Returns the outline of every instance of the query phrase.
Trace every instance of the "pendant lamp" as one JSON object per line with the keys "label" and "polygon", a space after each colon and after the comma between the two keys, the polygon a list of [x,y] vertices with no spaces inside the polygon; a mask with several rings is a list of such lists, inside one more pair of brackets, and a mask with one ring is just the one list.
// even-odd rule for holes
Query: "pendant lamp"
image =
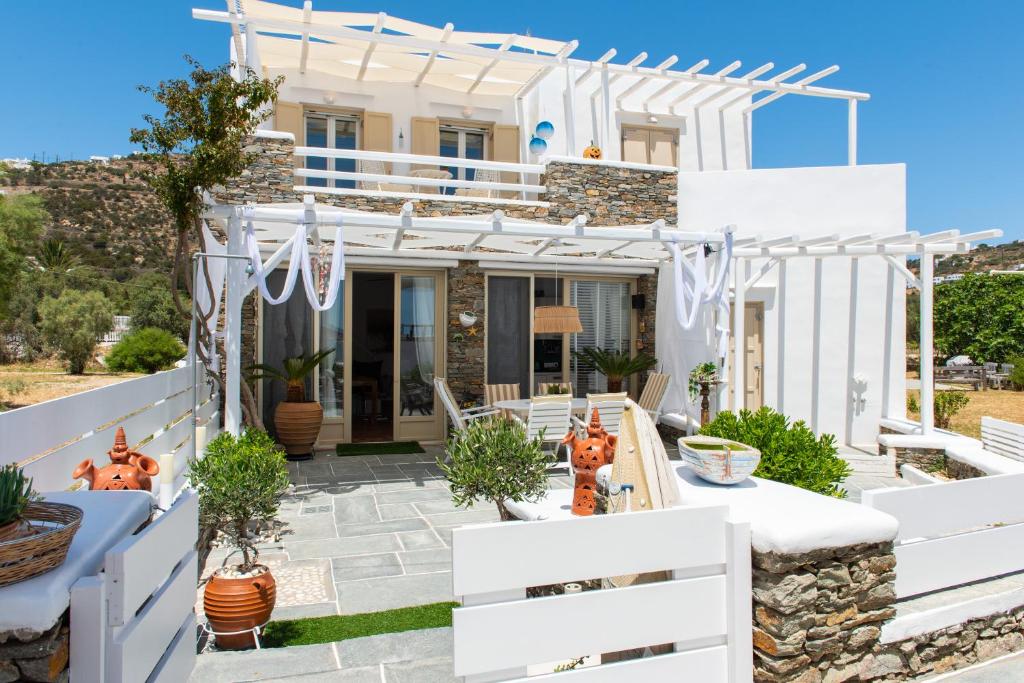
{"label": "pendant lamp", "polygon": [[[556,285],[556,305],[535,307],[534,318],[534,333],[581,333],[583,330],[577,306],[557,305],[560,287]],[[557,258],[555,264],[555,274],[556,284],[558,281]],[[550,246],[561,246],[560,240],[554,240]]]}

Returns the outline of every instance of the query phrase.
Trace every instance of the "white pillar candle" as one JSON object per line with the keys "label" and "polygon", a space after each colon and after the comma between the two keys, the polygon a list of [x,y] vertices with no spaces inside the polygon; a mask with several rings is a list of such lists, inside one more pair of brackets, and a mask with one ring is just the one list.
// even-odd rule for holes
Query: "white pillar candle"
{"label": "white pillar candle", "polygon": [[174,493],[174,458],[173,454],[167,453],[160,456],[160,476],[159,499],[159,507],[164,510],[168,510],[173,503]]}
{"label": "white pillar candle", "polygon": [[195,442],[195,455],[198,457],[203,451],[207,443],[207,427],[204,423],[196,427]]}

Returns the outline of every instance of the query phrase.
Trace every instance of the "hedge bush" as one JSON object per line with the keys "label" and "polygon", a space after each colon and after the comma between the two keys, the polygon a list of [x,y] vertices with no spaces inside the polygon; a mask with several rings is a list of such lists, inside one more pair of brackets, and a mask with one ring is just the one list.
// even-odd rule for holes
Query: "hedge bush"
{"label": "hedge bush", "polygon": [[142,372],[150,374],[169,368],[186,354],[186,348],[169,332],[156,328],[145,328],[131,332],[115,345],[105,359],[108,369],[118,372]]}
{"label": "hedge bush", "polygon": [[701,429],[699,433],[740,442],[761,450],[761,461],[753,475],[834,497],[843,498],[847,494],[839,486],[851,472],[847,463],[839,457],[834,434],[822,434],[818,439],[802,420],[791,424],[787,417],[767,407],[763,407],[756,412],[742,409],[738,415],[727,411],[719,413],[715,420]]}

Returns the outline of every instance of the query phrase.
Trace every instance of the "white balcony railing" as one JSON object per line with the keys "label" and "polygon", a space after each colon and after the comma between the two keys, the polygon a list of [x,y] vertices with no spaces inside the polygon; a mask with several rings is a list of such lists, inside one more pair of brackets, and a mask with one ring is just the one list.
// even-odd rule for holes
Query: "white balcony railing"
{"label": "white balcony railing", "polygon": [[[534,182],[544,171],[544,165],[373,151],[308,147],[297,147],[294,154],[308,159],[350,160],[353,170],[335,170],[301,167],[295,169],[297,190],[338,194],[405,197],[412,198],[493,203],[536,203],[546,191],[546,186]],[[474,179],[457,179],[446,169],[473,169]],[[299,179],[318,179],[324,183],[313,183]],[[509,182],[509,174],[513,174],[519,182]],[[391,172],[386,171],[390,163]]]}

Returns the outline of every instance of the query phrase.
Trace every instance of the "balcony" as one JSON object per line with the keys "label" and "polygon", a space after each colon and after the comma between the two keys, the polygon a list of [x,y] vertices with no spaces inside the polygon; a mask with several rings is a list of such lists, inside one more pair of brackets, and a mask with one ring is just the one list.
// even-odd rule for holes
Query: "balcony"
{"label": "balcony", "polygon": [[[295,156],[306,158],[306,164],[295,164],[295,191],[384,198],[397,198],[501,205],[506,204],[546,207],[549,203],[542,200],[547,191],[546,185],[539,184],[546,165],[361,150],[314,147],[295,147]],[[334,170],[306,167],[311,159],[335,161],[323,166],[345,166],[354,170]],[[466,179],[455,178],[458,169],[466,169]]]}

